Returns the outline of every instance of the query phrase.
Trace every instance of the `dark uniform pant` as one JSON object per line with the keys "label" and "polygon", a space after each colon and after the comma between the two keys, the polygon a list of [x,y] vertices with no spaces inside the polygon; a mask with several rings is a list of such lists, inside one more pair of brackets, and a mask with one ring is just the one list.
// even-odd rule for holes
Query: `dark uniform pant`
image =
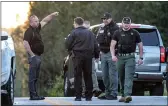
{"label": "dark uniform pant", "polygon": [[73,57],[74,73],[74,83],[75,91],[75,95],[77,98],[81,98],[82,96],[82,73],[83,73],[85,85],[86,86],[85,90],[86,88],[85,94],[86,98],[92,98],[93,83],[92,80],[92,58],[80,57]]}
{"label": "dark uniform pant", "polygon": [[118,60],[116,65],[117,67],[117,71],[118,69],[120,82],[121,93],[123,97],[127,96],[131,96],[132,92],[133,81],[135,70],[135,63],[136,65],[135,61],[135,57],[134,55],[131,55],[127,56],[118,56]]}
{"label": "dark uniform pant", "polygon": [[37,96],[37,89],[36,91],[37,87],[36,89],[37,84],[36,86],[37,82],[37,80],[39,76],[40,67],[41,61],[41,60],[40,56],[39,56],[35,55],[37,56],[31,57],[28,58],[30,66],[29,64],[29,84],[28,82],[30,96]]}
{"label": "dark uniform pant", "polygon": [[[92,61],[92,79],[93,87],[93,91],[100,91],[100,89],[98,83],[96,72],[95,65],[94,60],[95,62],[95,58],[93,58]],[[84,79],[82,79],[82,83],[83,91],[81,92],[85,93],[85,88]]]}

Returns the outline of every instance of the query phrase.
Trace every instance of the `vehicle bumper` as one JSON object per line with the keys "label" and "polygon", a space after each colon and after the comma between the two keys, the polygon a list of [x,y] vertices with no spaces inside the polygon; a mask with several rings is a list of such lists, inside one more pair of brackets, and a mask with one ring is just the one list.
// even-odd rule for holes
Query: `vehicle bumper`
{"label": "vehicle bumper", "polygon": [[1,90],[1,94],[7,94],[7,90]]}
{"label": "vehicle bumper", "polygon": [[[147,81],[160,81],[164,80],[164,73],[153,73],[139,72],[135,72],[134,77],[134,81],[144,81],[142,80]],[[98,80],[102,80],[102,71],[98,71],[96,72],[97,74],[97,78]]]}
{"label": "vehicle bumper", "polygon": [[134,81],[138,81],[142,80],[147,81],[163,81],[164,79],[164,74],[162,73],[150,73],[140,72],[136,72],[134,75]]}

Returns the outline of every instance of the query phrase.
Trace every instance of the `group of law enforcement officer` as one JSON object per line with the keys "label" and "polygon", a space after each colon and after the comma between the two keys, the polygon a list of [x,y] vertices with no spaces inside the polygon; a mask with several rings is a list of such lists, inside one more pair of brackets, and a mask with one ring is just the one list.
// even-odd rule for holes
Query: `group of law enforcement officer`
{"label": "group of law enforcement officer", "polygon": [[[73,65],[74,69],[74,74],[75,96],[76,96],[75,101],[81,101],[82,93],[82,73],[84,78],[85,88],[85,95],[86,101],[92,101],[93,90],[92,71],[93,65],[92,67],[93,58],[98,61],[99,55],[100,53],[101,64],[103,76],[103,80],[105,87],[105,94],[98,97],[100,99],[117,100],[118,90],[118,74],[119,72],[120,85],[122,96],[119,100],[119,102],[124,102],[128,103],[128,102],[132,101],[131,95],[132,91],[133,81],[133,76],[135,72],[135,58],[134,53],[136,48],[136,44],[138,44],[140,55],[138,62],[139,65],[143,63],[143,46],[138,32],[130,27],[131,25],[131,19],[128,17],[124,17],[122,21],[122,26],[119,28],[112,18],[111,14],[106,12],[102,18],[104,25],[100,27],[98,32],[97,37],[87,28],[83,26],[84,20],[81,16],[74,19],[74,29],[66,39],[66,47],[68,51],[72,54]],[[30,70],[29,73],[29,82],[30,100],[42,100],[46,98],[37,94],[36,88],[36,84],[39,72],[40,65],[41,61],[40,56],[43,52],[44,48],[43,41],[42,43],[40,32],[41,28],[49,22],[53,17],[58,15],[58,11],[49,15],[45,18],[39,23],[39,19],[35,15],[30,17],[30,28],[27,29],[24,36],[24,45],[29,57]]]}
{"label": "group of law enforcement officer", "polygon": [[116,100],[117,100],[118,90],[118,77],[119,79],[122,97],[119,100],[119,102],[123,102],[127,103],[131,101],[132,101],[131,95],[132,91],[133,81],[133,76],[135,72],[135,57],[134,53],[136,48],[137,43],[138,44],[140,55],[138,62],[139,65],[143,63],[143,47],[139,33],[135,30],[131,28],[131,19],[128,17],[124,17],[122,21],[122,26],[119,28],[117,24],[113,21],[111,14],[106,12],[102,18],[104,25],[100,27],[100,28],[96,37],[96,39],[94,36],[92,32],[87,29],[83,27],[83,19],[79,17],[75,18],[74,20],[74,24],[75,28],[68,37],[66,41],[67,49],[72,52],[73,52],[74,55],[73,60],[74,65],[75,87],[75,97],[76,95],[75,101],[81,101],[82,93],[82,72],[84,76],[84,81],[86,86],[85,97],[86,95],[86,100],[90,101],[92,97],[92,93],[93,85],[91,74],[92,74],[92,57],[99,58],[99,49],[100,51],[101,66],[103,82],[105,86],[105,94],[98,97],[99,99]]}

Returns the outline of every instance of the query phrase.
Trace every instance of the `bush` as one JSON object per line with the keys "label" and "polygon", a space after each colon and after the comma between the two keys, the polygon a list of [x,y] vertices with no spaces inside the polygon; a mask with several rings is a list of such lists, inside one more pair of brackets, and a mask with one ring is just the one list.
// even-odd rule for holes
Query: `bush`
{"label": "bush", "polygon": [[51,97],[63,97],[63,86],[64,82],[61,76],[56,76],[54,83],[55,82],[53,85],[53,88],[48,89],[47,92],[48,95],[46,96]]}

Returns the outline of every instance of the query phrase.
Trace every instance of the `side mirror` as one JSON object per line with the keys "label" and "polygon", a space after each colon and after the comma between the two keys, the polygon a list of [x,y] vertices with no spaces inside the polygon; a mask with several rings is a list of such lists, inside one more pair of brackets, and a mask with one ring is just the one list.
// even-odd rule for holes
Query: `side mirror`
{"label": "side mirror", "polygon": [[1,41],[9,39],[8,38],[8,36],[1,36]]}

